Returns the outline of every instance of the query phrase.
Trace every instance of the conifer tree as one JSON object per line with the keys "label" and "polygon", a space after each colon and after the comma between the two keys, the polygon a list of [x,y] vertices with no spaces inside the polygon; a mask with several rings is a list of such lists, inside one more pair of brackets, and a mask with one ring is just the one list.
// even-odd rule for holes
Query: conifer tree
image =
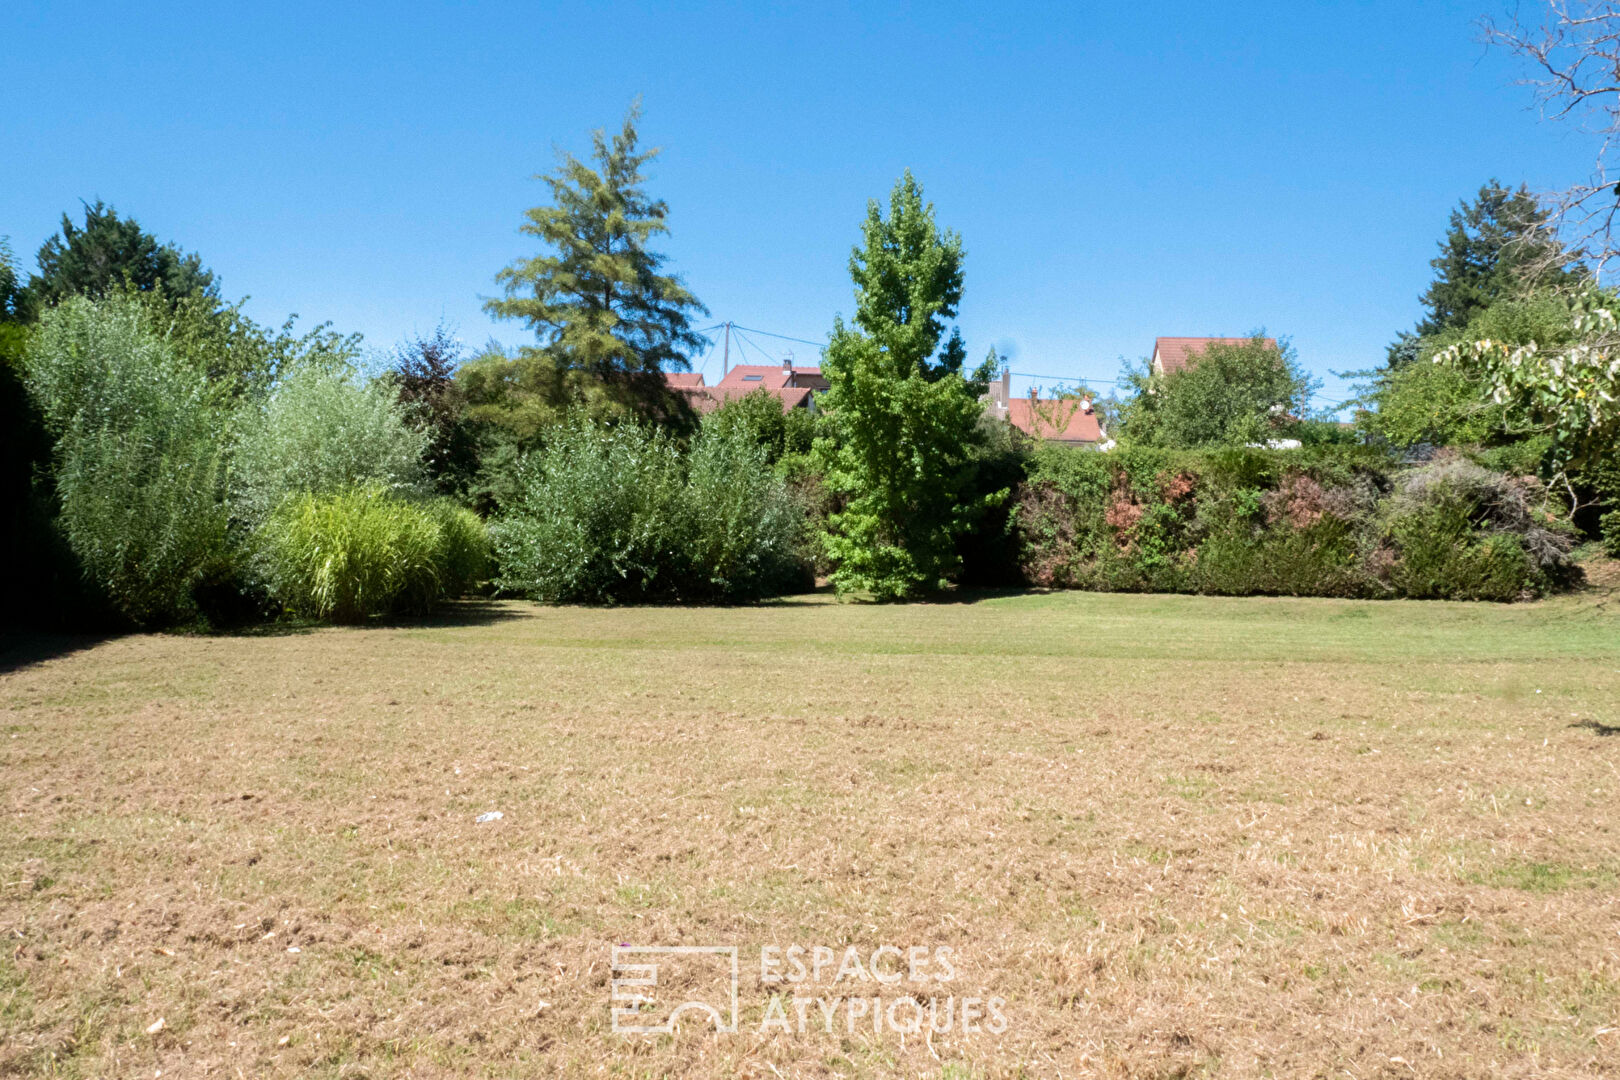
{"label": "conifer tree", "polygon": [[1398,368],[1416,359],[1428,338],[1463,327],[1496,301],[1520,296],[1535,287],[1555,287],[1584,280],[1585,275],[1548,230],[1549,214],[1524,185],[1512,190],[1493,179],[1480,189],[1475,199],[1453,209],[1438,255],[1430,262],[1437,274],[1420,299],[1427,311],[1413,332],[1403,332],[1389,348],[1389,366]]}
{"label": "conifer tree", "polygon": [[38,271],[19,292],[14,303],[20,315],[29,320],[38,319],[45,309],[75,294],[99,298],[120,287],[146,292],[156,291],[174,301],[198,296],[211,305],[218,302],[219,290],[213,275],[195,254],[188,254],[171,244],[161,244],[132,218],[120,217],[116,210],[99,201],[84,205],[84,223],[82,229],[64,212],[59,233],[48,238],[37,252]]}
{"label": "conifer tree", "polygon": [[627,113],[621,132],[609,139],[601,129],[593,133],[593,167],[566,153],[556,171],[539,177],[550,189],[554,205],[531,208],[521,230],[555,250],[516,261],[496,275],[507,295],[485,303],[491,314],[526,321],[541,339],[539,349],[525,349],[526,359],[555,369],[558,392],[584,396],[597,386],[605,389],[609,398],[646,419],[685,418],[684,400],[667,393],[662,373],[665,368],[690,369],[689,355],[705,342],[692,328],[690,316],[708,311],[677,277],[663,272],[666,257],[649,249],[650,240],[667,232],[667,204],[646,194],[642,169],[659,151],[638,149],[638,104]]}
{"label": "conifer tree", "polygon": [[832,578],[840,592],[867,591],[879,599],[898,599],[943,586],[959,569],[955,539],[993,500],[970,495],[973,467],[969,454],[982,408],[960,373],[965,347],[954,328],[941,349],[947,321],[955,316],[962,289],[962,243],[956,232],[938,230],[932,204],[924,204],[921,187],[908,171],[893,188],[886,218],[876,200],[869,204],[862,245],[853,251],[850,267],[857,291],[853,326],[837,320],[822,364],[831,386],[823,400],[833,437],[818,441],[830,490],[848,497],[844,510],[830,517],[823,543],[838,566]]}

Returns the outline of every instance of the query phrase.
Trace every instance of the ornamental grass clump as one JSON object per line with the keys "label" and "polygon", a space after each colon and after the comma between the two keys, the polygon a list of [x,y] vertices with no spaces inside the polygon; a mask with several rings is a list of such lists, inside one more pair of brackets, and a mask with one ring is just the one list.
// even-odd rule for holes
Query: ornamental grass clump
{"label": "ornamental grass clump", "polygon": [[258,560],[269,593],[291,614],[304,618],[354,624],[376,616],[424,612],[446,592],[446,531],[431,508],[390,495],[380,486],[372,485],[329,494],[300,493],[288,496],[271,513],[258,533]]}

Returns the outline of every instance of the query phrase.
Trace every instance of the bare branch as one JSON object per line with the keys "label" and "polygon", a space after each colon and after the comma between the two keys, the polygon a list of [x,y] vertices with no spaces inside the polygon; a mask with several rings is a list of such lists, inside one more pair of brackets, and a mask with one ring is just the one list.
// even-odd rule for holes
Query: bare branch
{"label": "bare branch", "polygon": [[1485,41],[1504,47],[1528,62],[1535,75],[1520,82],[1532,88],[1543,118],[1576,122],[1598,137],[1592,172],[1585,180],[1543,197],[1551,216],[1546,229],[1566,240],[1568,252],[1589,263],[1601,278],[1620,255],[1620,238],[1615,232],[1620,203],[1620,185],[1611,177],[1620,163],[1614,156],[1620,144],[1620,0],[1544,0],[1544,19],[1532,27],[1515,16],[1505,24],[1486,19],[1481,25]]}

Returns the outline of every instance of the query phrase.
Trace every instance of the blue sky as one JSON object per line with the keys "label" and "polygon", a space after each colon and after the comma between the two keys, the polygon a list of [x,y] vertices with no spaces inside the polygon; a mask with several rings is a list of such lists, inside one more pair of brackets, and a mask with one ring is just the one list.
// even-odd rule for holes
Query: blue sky
{"label": "blue sky", "polygon": [[[643,137],[664,148],[650,186],[672,206],[666,253],[713,317],[817,342],[852,303],[847,261],[865,206],[909,166],[969,251],[960,324],[975,360],[993,343],[1011,354],[1015,372],[1109,380],[1162,334],[1241,334],[1260,327],[1292,337],[1304,364],[1318,374],[1373,365],[1394,332],[1412,324],[1447,211],[1491,176],[1545,190],[1583,176],[1592,150],[1578,132],[1539,122],[1512,59],[1481,46],[1474,23],[1501,2],[918,4],[414,4],[118,5],[13,2],[0,7],[8,105],[0,112],[0,226],[26,264],[64,210],[99,196],[204,259],[257,319],[329,320],[380,348],[448,319],[468,342],[529,340],[521,325],[491,322],[480,310],[498,268],[534,248],[515,231],[558,147],[584,154],[592,128],[617,125],[633,96],[644,98]],[[815,349],[756,338],[778,360],[784,346],[806,360]],[[1341,381],[1326,376],[1326,397],[1343,397]]]}

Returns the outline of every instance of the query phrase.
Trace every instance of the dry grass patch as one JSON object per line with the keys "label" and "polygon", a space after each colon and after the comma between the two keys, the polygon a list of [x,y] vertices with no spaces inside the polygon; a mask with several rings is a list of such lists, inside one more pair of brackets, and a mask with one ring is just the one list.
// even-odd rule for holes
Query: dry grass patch
{"label": "dry grass patch", "polygon": [[[755,608],[592,610],[480,604],[420,625],[233,638],[123,637],[0,674],[0,933],[0,1072],[67,1075],[584,1076],[1601,1076],[1620,1069],[1619,615],[1591,596],[1518,606],[1061,594],[990,596],[973,603],[860,608],[816,598]],[[772,989],[759,980],[758,948],[771,944],[955,949],[954,994],[1004,997],[1005,1032],[907,1037],[869,1027],[760,1035]],[[740,946],[742,1032],[628,1038],[609,1031],[609,953],[616,942]]]}

